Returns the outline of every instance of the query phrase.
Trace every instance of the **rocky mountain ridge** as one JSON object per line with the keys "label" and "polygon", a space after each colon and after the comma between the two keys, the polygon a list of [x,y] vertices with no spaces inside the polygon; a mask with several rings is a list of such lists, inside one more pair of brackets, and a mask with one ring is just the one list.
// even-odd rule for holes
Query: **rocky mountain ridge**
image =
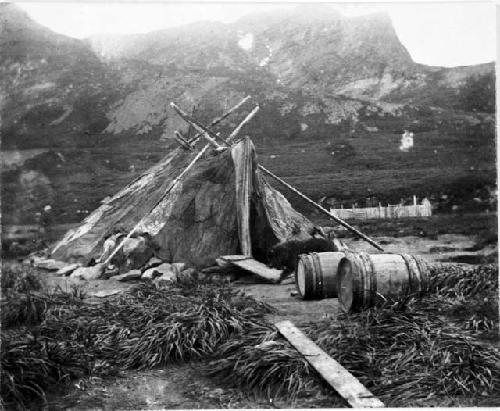
{"label": "rocky mountain ridge", "polygon": [[[366,173],[384,173],[414,165],[414,175],[425,176],[433,164],[439,164],[432,176],[441,175],[442,187],[453,185],[456,179],[469,175],[470,167],[483,170],[477,180],[479,185],[491,180],[491,145],[494,140],[494,64],[452,68],[430,67],[415,63],[399,40],[388,15],[382,14],[345,19],[328,6],[246,16],[233,24],[203,22],[140,35],[98,36],[82,41],[54,33],[35,22],[14,4],[0,4],[1,36],[0,44],[2,87],[2,148],[15,156],[26,150],[48,150],[2,173],[4,202],[3,210],[7,220],[21,221],[47,203],[58,201],[56,210],[65,221],[81,219],[84,213],[156,161],[176,143],[170,137],[175,129],[185,130],[185,123],[169,109],[169,102],[174,101],[187,109],[197,106],[197,116],[206,123],[249,93],[262,109],[246,131],[254,139],[263,163],[271,163],[274,170],[318,198],[322,196],[358,197],[367,193]],[[402,156],[397,149],[399,136],[406,127],[422,136],[421,151]],[[397,180],[388,188],[373,178],[371,192],[392,196],[404,190],[422,190],[422,179],[407,183]],[[352,172],[351,188],[335,182],[346,169]],[[236,125],[238,118],[233,117],[220,126],[223,132]],[[454,167],[444,172],[438,167]],[[457,163],[448,159],[458,155]]]}

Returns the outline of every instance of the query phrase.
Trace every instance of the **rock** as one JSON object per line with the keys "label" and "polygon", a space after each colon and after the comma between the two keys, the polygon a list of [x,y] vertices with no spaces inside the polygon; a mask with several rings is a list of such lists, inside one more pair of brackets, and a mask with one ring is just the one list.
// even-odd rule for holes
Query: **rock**
{"label": "rock", "polygon": [[218,284],[228,283],[231,282],[236,279],[234,274],[232,273],[208,273],[207,275],[207,279],[212,282]]}
{"label": "rock", "polygon": [[72,278],[78,278],[86,280],[90,280],[103,279],[105,266],[103,262],[90,267],[81,267],[76,269],[70,276]]}
{"label": "rock", "polygon": [[167,263],[162,263],[161,265],[149,269],[144,272],[141,277],[142,280],[153,280],[154,278],[162,276],[162,275],[171,273],[174,275],[176,274],[173,272],[171,264]]}
{"label": "rock", "polygon": [[119,267],[116,266],[112,264],[110,264],[104,268],[103,277],[107,279],[114,276],[118,275],[120,272]]}
{"label": "rock", "polygon": [[163,263],[164,262],[160,259],[156,257],[153,257],[149,259],[144,266],[143,270],[145,271],[146,270],[150,268],[155,267]]}
{"label": "rock", "polygon": [[150,260],[153,255],[153,249],[147,239],[141,236],[136,237],[128,239],[125,243],[122,250],[127,262],[127,267],[130,269],[136,269],[142,267]]}
{"label": "rock", "polygon": [[69,275],[78,268],[81,267],[81,264],[77,263],[69,265],[68,265],[58,270],[56,273],[57,276],[67,276]]}
{"label": "rock", "polygon": [[172,272],[173,270],[176,274],[180,274],[186,268],[186,264],[184,263],[173,263],[171,264],[172,268]]}
{"label": "rock", "polygon": [[115,280],[122,282],[137,280],[141,278],[141,271],[137,269],[133,270],[130,270],[129,272],[115,276],[114,277]]}
{"label": "rock", "polygon": [[123,291],[119,290],[101,290],[94,293],[89,294],[94,297],[103,298],[121,293]]}
{"label": "rock", "polygon": [[54,260],[55,259],[48,259],[44,258],[34,257],[32,260],[35,267],[49,271],[57,271],[65,267],[67,264],[63,262]]}
{"label": "rock", "polygon": [[177,280],[177,275],[174,271],[170,271],[166,273],[165,273],[153,280],[154,283],[159,286],[169,285],[175,283]]}
{"label": "rock", "polygon": [[178,279],[182,281],[185,280],[195,280],[199,279],[199,276],[197,274],[197,270],[193,268],[187,268],[178,274]]}
{"label": "rock", "polygon": [[152,280],[157,277],[161,276],[161,272],[160,274],[155,268],[150,268],[141,274],[141,280]]}

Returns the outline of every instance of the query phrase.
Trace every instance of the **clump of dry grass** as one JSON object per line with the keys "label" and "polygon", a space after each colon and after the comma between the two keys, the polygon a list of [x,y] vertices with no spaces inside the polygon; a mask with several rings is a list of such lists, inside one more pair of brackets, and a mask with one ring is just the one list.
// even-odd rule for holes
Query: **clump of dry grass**
{"label": "clump of dry grass", "polygon": [[2,262],[1,271],[1,286],[2,292],[7,291],[23,292],[36,291],[40,290],[44,284],[43,280],[39,273],[33,267],[16,263],[12,263]]}
{"label": "clump of dry grass", "polygon": [[[110,298],[102,304],[90,304],[69,293],[53,293],[40,296],[43,305],[38,309],[39,315],[32,321],[23,321],[20,317],[8,325],[31,326],[22,334],[10,332],[11,337],[2,344],[2,398],[23,405],[34,398],[43,399],[46,391],[58,383],[72,379],[77,375],[105,374],[112,370],[127,368],[144,368],[167,364],[171,362],[201,358],[211,353],[232,335],[256,326],[264,313],[271,308],[233,290],[209,285],[181,286],[177,288],[158,289],[152,284],[141,284],[130,292]],[[14,366],[18,361],[23,361],[19,367]],[[2,336],[10,330],[2,330]]]}
{"label": "clump of dry grass", "polygon": [[43,319],[46,308],[46,300],[43,296],[31,293],[19,293],[11,292],[6,295],[4,293],[2,300],[0,301],[1,317],[1,323],[2,327],[12,327],[18,325],[35,325],[40,323]]}
{"label": "clump of dry grass", "polygon": [[1,392],[4,405],[10,405],[14,404],[21,408],[30,408],[30,401],[34,399],[44,401],[46,391],[50,389],[57,389],[73,378],[77,378],[90,373],[94,359],[81,345],[74,341],[57,341],[32,333],[19,334],[2,332],[1,361]]}
{"label": "clump of dry grass", "polygon": [[234,387],[243,389],[247,392],[253,392],[259,395],[264,394],[269,398],[286,396],[292,400],[300,393],[314,388],[315,378],[314,372],[307,361],[287,342],[279,336],[272,326],[261,326],[253,329],[241,337],[233,338],[220,346],[216,353],[216,358],[207,365],[205,370],[208,376],[214,377],[222,383]]}
{"label": "clump of dry grass", "polygon": [[421,309],[438,312],[449,317],[460,324],[466,329],[478,332],[498,332],[498,265],[462,266],[454,264],[436,264],[431,268],[430,283],[430,296],[426,298],[427,302]]}
{"label": "clump of dry grass", "polygon": [[472,267],[460,266],[456,264],[435,264],[431,266],[430,279],[430,291],[442,296],[456,298],[472,298],[479,295],[484,296],[498,293],[498,265],[493,264],[474,266]]}

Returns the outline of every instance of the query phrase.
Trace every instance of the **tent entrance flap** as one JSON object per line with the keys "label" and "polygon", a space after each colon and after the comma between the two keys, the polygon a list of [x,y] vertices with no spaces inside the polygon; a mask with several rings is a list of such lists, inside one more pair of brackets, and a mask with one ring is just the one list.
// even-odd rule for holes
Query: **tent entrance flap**
{"label": "tent entrance flap", "polygon": [[250,227],[250,208],[251,198],[253,191],[253,176],[255,161],[255,153],[253,145],[249,139],[245,139],[241,142],[233,146],[231,150],[231,155],[233,160],[235,171],[235,179],[236,201],[237,212],[238,234],[240,243],[241,253],[247,256],[252,256],[252,241]]}

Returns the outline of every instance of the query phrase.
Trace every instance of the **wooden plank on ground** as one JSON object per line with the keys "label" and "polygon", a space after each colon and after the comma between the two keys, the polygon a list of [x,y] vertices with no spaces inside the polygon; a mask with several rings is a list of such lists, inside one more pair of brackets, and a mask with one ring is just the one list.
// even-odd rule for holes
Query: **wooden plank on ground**
{"label": "wooden plank on ground", "polygon": [[369,391],[347,370],[340,364],[328,355],[289,321],[282,321],[275,324],[280,333],[297,349],[316,370],[348,403],[351,406],[357,408],[375,408],[384,407],[384,404]]}
{"label": "wooden plank on ground", "polygon": [[250,256],[238,255],[227,255],[225,256],[221,256],[222,259],[242,269],[252,273],[266,280],[273,282],[279,282],[282,271],[268,267],[268,266],[262,263],[257,261]]}

